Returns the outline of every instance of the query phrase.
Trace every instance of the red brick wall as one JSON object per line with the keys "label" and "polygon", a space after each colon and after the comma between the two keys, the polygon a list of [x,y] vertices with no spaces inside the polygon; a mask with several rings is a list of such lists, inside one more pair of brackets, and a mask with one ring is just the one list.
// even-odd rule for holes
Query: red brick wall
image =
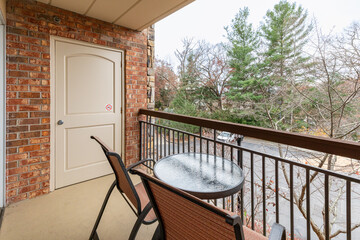
{"label": "red brick wall", "polygon": [[[7,148],[6,177],[7,204],[21,200],[38,196],[49,192],[50,166],[50,48],[50,35],[59,36],[124,50],[126,62],[125,69],[126,83],[125,136],[126,162],[130,163],[139,159],[139,127],[137,113],[139,108],[147,106],[146,94],[147,90],[147,31],[139,32],[130,30],[122,27],[84,16],[30,0],[12,0],[7,2],[7,84],[6,88],[7,94],[7,134],[6,138]],[[54,15],[61,19],[60,23],[54,22]]]}

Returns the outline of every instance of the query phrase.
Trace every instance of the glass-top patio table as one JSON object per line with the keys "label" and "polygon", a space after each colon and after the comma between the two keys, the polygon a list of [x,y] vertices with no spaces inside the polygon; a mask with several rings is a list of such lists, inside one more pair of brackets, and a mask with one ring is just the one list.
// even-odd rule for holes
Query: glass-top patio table
{"label": "glass-top patio table", "polygon": [[170,185],[185,191],[201,199],[214,199],[226,197],[236,193],[242,188],[244,180],[243,172],[238,165],[226,159],[212,155],[199,153],[180,153],[182,154],[171,155],[159,160],[154,167],[154,173],[156,177]]}

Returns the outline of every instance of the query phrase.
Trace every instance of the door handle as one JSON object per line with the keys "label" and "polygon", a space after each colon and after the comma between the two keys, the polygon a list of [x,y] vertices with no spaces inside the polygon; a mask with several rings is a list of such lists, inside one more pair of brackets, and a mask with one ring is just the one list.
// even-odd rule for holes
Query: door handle
{"label": "door handle", "polygon": [[59,125],[63,125],[65,123],[61,120],[58,120],[57,124]]}

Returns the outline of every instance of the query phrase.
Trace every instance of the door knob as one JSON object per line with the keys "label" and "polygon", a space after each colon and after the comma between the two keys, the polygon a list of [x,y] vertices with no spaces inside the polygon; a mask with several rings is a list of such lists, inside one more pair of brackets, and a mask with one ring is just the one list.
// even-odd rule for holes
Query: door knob
{"label": "door knob", "polygon": [[63,125],[64,122],[61,120],[60,120],[56,123],[59,125]]}

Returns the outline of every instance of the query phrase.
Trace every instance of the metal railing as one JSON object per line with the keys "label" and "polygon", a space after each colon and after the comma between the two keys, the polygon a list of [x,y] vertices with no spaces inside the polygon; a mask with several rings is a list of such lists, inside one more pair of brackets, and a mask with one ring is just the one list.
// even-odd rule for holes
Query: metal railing
{"label": "metal railing", "polygon": [[[270,223],[276,222],[286,226],[290,239],[355,239],[360,239],[360,235],[356,231],[360,225],[360,219],[355,219],[359,214],[352,214],[352,210],[358,210],[359,200],[360,179],[353,175],[346,175],[330,169],[332,156],[336,155],[360,160],[360,144],[356,143],[297,134],[207,119],[141,109],[139,114],[146,116],[146,120],[140,120],[140,142],[141,148],[140,157],[145,158],[152,158],[156,161],[168,155],[186,152],[198,152],[212,154],[227,158],[236,163],[243,169],[246,181],[242,190],[238,193],[227,198],[210,200],[213,204],[236,212],[241,215],[246,225],[266,236],[269,230]],[[241,141],[234,143],[221,142],[217,140],[218,131],[226,131],[251,137],[308,149],[312,151],[305,154],[305,159],[314,158],[314,155],[322,157],[317,167],[305,162],[266,153],[260,149],[252,149],[241,145]],[[196,133],[178,129],[171,126],[172,122],[195,125]],[[278,145],[279,153],[283,145]],[[300,153],[300,150],[295,150],[295,155]],[[329,162],[325,170],[325,160]],[[323,153],[314,153],[313,151],[318,151]]]}

